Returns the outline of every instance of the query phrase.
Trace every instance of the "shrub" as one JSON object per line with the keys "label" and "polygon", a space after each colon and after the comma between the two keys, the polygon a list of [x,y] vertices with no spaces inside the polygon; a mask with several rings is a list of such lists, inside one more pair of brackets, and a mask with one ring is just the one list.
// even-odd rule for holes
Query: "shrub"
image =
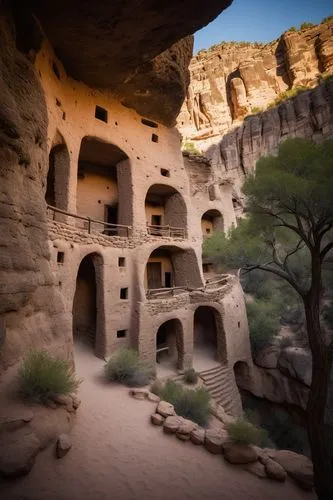
{"label": "shrub", "polygon": [[45,402],[52,394],[57,395],[66,395],[76,391],[81,381],[77,379],[75,375],[66,361],[55,359],[46,352],[42,351],[31,351],[22,363],[19,373],[20,390],[25,396],[32,400],[40,402]]}
{"label": "shrub", "polygon": [[138,353],[135,349],[122,348],[118,350],[118,352],[108,360],[104,367],[106,379],[110,381],[117,381],[125,385],[136,387],[144,386],[148,384],[152,375],[153,370],[144,362],[140,360]]}
{"label": "shrub", "polygon": [[191,368],[184,373],[184,381],[188,384],[196,384],[198,380],[198,375],[196,371],[192,368]]}
{"label": "shrub", "polygon": [[189,419],[203,427],[208,426],[209,416],[209,411],[210,393],[204,388],[198,388],[194,390],[184,388],[179,384],[173,381],[169,380],[162,388],[158,395],[164,400],[174,405],[177,414],[185,418]]}
{"label": "shrub", "polygon": [[262,112],[262,108],[261,108],[257,106],[253,106],[255,107],[251,108],[251,113],[253,114],[257,114],[261,112]]}
{"label": "shrub", "polygon": [[260,434],[260,430],[251,423],[243,419],[239,419],[238,421],[226,424],[226,429],[230,438],[232,442],[236,444],[245,445],[258,444],[261,438]]}
{"label": "shrub", "polygon": [[182,151],[188,152],[188,153],[196,155],[202,155],[201,151],[197,148],[193,142],[189,141],[184,141],[182,147]]}
{"label": "shrub", "polygon": [[324,17],[321,22],[322,23],[329,22],[327,21],[332,21],[333,19],[333,15],[329,15],[331,16]]}
{"label": "shrub", "polygon": [[280,328],[279,317],[279,312],[276,304],[262,300],[256,300],[247,304],[247,311],[251,346],[254,356],[258,354],[265,346],[269,344],[278,333]]}
{"label": "shrub", "polygon": [[290,27],[287,31],[292,32],[296,32],[297,31],[295,26]]}
{"label": "shrub", "polygon": [[150,387],[150,391],[158,396],[160,396],[163,386],[160,380],[156,379],[151,385]]}
{"label": "shrub", "polygon": [[314,26],[314,24],[310,22],[303,22],[300,27],[301,30],[309,28]]}

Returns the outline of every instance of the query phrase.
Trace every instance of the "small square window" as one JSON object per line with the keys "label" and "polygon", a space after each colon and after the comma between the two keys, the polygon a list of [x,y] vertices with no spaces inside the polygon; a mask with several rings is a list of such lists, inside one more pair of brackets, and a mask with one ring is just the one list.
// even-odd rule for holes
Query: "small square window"
{"label": "small square window", "polygon": [[120,299],[124,300],[127,299],[128,299],[128,288],[121,288],[120,291]]}
{"label": "small square window", "polygon": [[107,110],[99,106],[96,106],[95,111],[95,118],[102,121],[106,123],[108,122],[108,114]]}
{"label": "small square window", "polygon": [[206,234],[210,234],[211,233],[211,229],[210,228],[206,228]]}
{"label": "small square window", "polygon": [[160,171],[161,175],[166,177],[170,177],[170,171],[167,169],[161,168]]}
{"label": "small square window", "polygon": [[118,330],[117,333],[117,338],[125,338],[127,333],[127,330]]}
{"label": "small square window", "polygon": [[153,133],[151,138],[152,142],[158,143],[158,135],[154,134]]}
{"label": "small square window", "polygon": [[118,260],[118,267],[125,267],[126,265],[126,261],[125,257],[119,257]]}
{"label": "small square window", "polygon": [[57,251],[57,263],[62,263],[60,264],[64,263],[64,252],[59,251],[58,253]]}

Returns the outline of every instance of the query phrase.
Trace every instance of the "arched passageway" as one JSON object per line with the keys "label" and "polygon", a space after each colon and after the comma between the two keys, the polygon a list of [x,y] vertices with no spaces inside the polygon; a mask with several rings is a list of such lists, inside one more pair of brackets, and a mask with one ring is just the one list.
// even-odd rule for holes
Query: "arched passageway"
{"label": "arched passageway", "polygon": [[201,222],[202,233],[204,237],[210,236],[215,232],[223,232],[224,230],[223,216],[217,209],[212,209],[207,211],[202,215]]}
{"label": "arched passageway", "polygon": [[156,335],[156,359],[158,374],[168,374],[168,372],[174,372],[183,368],[184,347],[183,332],[182,324],[179,319],[171,319],[162,324],[159,328]]}
{"label": "arched passageway", "polygon": [[68,206],[69,189],[70,157],[66,144],[63,142],[63,138],[59,134],[59,139],[61,142],[53,146],[49,154],[49,166],[47,176],[47,181],[45,195],[45,199],[47,204],[63,210],[67,210]]}
{"label": "arched passageway", "polygon": [[187,225],[187,211],[185,202],[179,192],[174,188],[167,185],[156,184],[150,187],[146,195],[145,202],[146,221],[148,233],[157,236],[186,237]]}
{"label": "arched passageway", "polygon": [[97,254],[88,254],[81,262],[78,271],[76,282],[76,287],[73,302],[73,338],[75,342],[81,343],[93,350],[97,356],[101,357],[105,355],[105,347],[104,336],[102,330],[102,306],[101,280],[102,258]]}
{"label": "arched passageway", "polygon": [[154,290],[164,288],[185,287],[196,288],[202,286],[199,268],[195,252],[191,249],[183,249],[173,246],[161,246],[152,252],[146,264],[144,280],[144,285],[146,290]]}
{"label": "arched passageway", "polygon": [[234,364],[233,370],[234,368],[235,381],[236,379],[237,386],[242,387],[246,381],[249,377],[249,367],[247,363],[243,361],[239,361]]}
{"label": "arched passageway", "polygon": [[[130,172],[128,156],[121,149],[114,145],[92,137],[83,137],[81,144],[78,166],[77,193],[77,214],[96,220],[115,225],[131,225],[132,219],[130,190],[128,189]],[[94,230],[113,235],[126,236],[125,229],[99,224],[94,224]]]}
{"label": "arched passageway", "polygon": [[194,313],[194,368],[200,371],[215,366],[219,363],[225,363],[227,358],[226,355],[226,346],[225,335],[221,315],[215,308],[208,306],[199,306]]}

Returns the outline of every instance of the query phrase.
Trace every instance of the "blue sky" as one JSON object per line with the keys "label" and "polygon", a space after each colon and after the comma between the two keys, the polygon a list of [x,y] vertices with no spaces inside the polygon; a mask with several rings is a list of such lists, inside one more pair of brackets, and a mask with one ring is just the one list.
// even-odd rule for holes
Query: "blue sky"
{"label": "blue sky", "polygon": [[303,21],[310,22],[315,24],[321,21],[324,16],[333,15],[333,0],[233,0],[231,6],[224,11],[215,20],[195,34],[195,39],[194,52],[225,40],[226,41],[256,41],[265,43],[275,39],[282,33],[292,26],[298,27]]}

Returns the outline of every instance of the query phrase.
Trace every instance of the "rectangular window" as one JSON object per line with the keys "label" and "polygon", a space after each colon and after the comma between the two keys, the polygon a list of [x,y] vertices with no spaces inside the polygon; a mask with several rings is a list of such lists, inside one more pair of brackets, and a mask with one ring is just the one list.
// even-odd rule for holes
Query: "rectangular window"
{"label": "rectangular window", "polygon": [[151,138],[152,142],[158,143],[158,135],[154,134],[153,133]]}
{"label": "rectangular window", "polygon": [[161,215],[152,215],[151,218],[151,225],[156,226],[160,226],[161,224]]}
{"label": "rectangular window", "polygon": [[118,330],[117,333],[117,338],[125,338],[127,333],[127,330]]}
{"label": "rectangular window", "polygon": [[119,257],[118,260],[118,267],[125,267],[126,265],[126,259],[123,257]]}
{"label": "rectangular window", "polygon": [[142,118],[141,121],[141,123],[149,127],[153,128],[157,128],[158,126],[155,122]]}
{"label": "rectangular window", "polygon": [[108,114],[107,110],[99,106],[96,106],[95,111],[95,118],[102,121],[106,123],[108,122]]}
{"label": "rectangular window", "polygon": [[120,291],[120,299],[124,300],[127,299],[128,299],[128,288],[121,288]]}
{"label": "rectangular window", "polygon": [[64,263],[64,252],[60,252],[62,251],[58,252],[57,253],[57,263],[62,263],[60,264]]}

